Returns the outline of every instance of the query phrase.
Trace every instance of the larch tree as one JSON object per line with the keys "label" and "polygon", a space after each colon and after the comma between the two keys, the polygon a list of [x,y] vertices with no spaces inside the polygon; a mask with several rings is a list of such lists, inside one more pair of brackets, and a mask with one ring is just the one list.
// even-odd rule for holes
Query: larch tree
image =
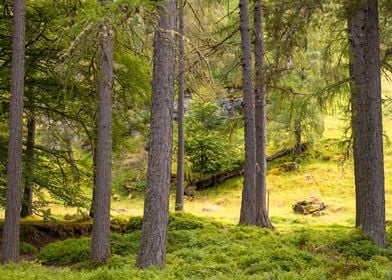
{"label": "larch tree", "polygon": [[141,243],[137,258],[137,267],[144,268],[151,266],[163,267],[165,265],[168,221],[169,195],[171,173],[173,116],[174,84],[175,48],[175,42],[173,34],[176,27],[176,0],[168,0],[161,3],[159,10],[159,23],[154,35],[153,52],[152,102],[147,178],[147,182],[145,194],[144,215],[142,229]]}
{"label": "larch tree", "polygon": [[179,74],[178,79],[178,111],[177,115],[178,125],[178,143],[177,166],[177,181],[176,196],[175,211],[182,211],[184,206],[184,90],[185,76],[184,69],[185,71],[184,56],[184,10],[185,0],[179,0],[178,3],[179,10],[178,19],[178,71]]}
{"label": "larch tree", "polygon": [[262,0],[254,0],[254,36],[255,68],[255,81],[254,85],[255,97],[255,124],[256,146],[256,185],[255,189],[256,193],[256,224],[259,226],[269,228],[273,228],[273,227],[269,219],[266,204],[266,164],[267,166],[266,157],[266,92],[265,81],[263,72],[264,58],[263,22],[262,11]]}
{"label": "larch tree", "polygon": [[251,40],[250,41],[249,22],[249,17],[248,0],[240,0],[239,9],[240,7],[240,26],[241,38],[242,60],[242,77],[243,85],[244,107],[244,128],[245,150],[245,158],[244,177],[242,197],[240,217],[240,224],[247,224],[256,225],[256,199],[255,195],[256,185],[256,178],[255,174],[256,170],[256,148],[255,125],[255,99],[253,90],[252,73]]}
{"label": "larch tree", "polygon": [[[110,200],[112,161],[112,99],[113,77],[113,59],[112,30],[108,20],[105,19],[100,26],[99,38],[100,46],[100,70],[98,100],[98,130],[96,162],[96,182],[94,200],[94,215],[90,256],[92,261],[97,262],[104,262],[108,260],[111,254],[110,243]],[[103,6],[112,2],[112,1],[101,1]]]}
{"label": "larch tree", "polygon": [[385,203],[384,180],[383,137],[381,93],[379,29],[378,18],[378,0],[365,0],[352,2],[348,12],[348,18],[349,40],[351,47],[350,65],[351,87],[352,119],[354,165],[356,198],[356,226],[362,228],[362,233],[370,236],[376,244],[382,247],[386,246],[385,223]]}
{"label": "larch tree", "polygon": [[20,203],[21,199],[20,195],[22,170],[22,140],[24,84],[25,72],[25,33],[26,25],[25,4],[25,0],[13,0],[13,19],[12,50],[11,75],[11,90],[10,113],[10,135],[8,149],[7,189],[6,194],[5,219],[3,233],[1,263],[18,262],[19,258],[20,216]]}
{"label": "larch tree", "polygon": [[32,215],[33,185],[33,179],[34,157],[35,134],[36,132],[36,119],[34,109],[33,101],[29,100],[30,106],[30,110],[26,113],[28,114],[27,119],[27,136],[26,141],[25,164],[25,170],[24,187],[22,203],[21,212],[21,217],[27,217]]}

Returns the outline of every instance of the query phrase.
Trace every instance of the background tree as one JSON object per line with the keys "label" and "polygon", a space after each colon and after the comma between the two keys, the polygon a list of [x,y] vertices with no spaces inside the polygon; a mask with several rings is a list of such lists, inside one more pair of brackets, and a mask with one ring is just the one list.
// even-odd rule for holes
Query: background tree
{"label": "background tree", "polygon": [[267,195],[266,186],[266,175],[267,171],[266,164],[266,131],[267,114],[266,101],[266,91],[263,67],[264,65],[264,44],[263,33],[262,0],[254,0],[254,32],[255,40],[254,38],[255,66],[255,80],[254,84],[255,90],[255,123],[256,145],[256,189],[255,187],[256,195],[256,225],[263,227],[271,228],[273,227],[268,217],[268,214],[266,206]]}
{"label": "background tree", "polygon": [[[113,76],[113,58],[112,31],[107,19],[101,24],[99,35],[101,57],[100,62],[99,93],[98,110],[98,122],[97,161],[96,181],[94,201],[94,217],[91,246],[91,260],[97,262],[103,262],[108,260],[111,254],[109,237],[110,233],[110,210],[112,167],[112,98]],[[112,1],[107,1],[101,0],[102,5],[108,4]]]}
{"label": "background tree", "polygon": [[178,81],[178,104],[177,108],[178,134],[178,145],[177,168],[177,182],[176,197],[175,210],[179,211],[183,210],[184,205],[184,137],[184,127],[184,87],[185,79],[184,46],[184,29],[185,5],[186,1],[178,0],[178,29],[179,33],[178,40],[178,74],[179,72]]}
{"label": "background tree", "polygon": [[241,38],[242,60],[244,107],[244,129],[245,151],[245,159],[244,182],[242,197],[240,219],[240,224],[250,224],[252,225],[256,223],[256,206],[255,187],[256,179],[255,175],[256,169],[256,147],[255,128],[254,91],[253,93],[252,71],[251,44],[249,30],[249,21],[248,0],[240,0],[240,24]]}

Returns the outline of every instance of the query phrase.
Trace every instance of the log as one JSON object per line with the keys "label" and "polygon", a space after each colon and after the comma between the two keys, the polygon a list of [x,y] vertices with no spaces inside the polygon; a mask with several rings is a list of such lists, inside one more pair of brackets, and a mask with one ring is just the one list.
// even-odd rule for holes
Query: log
{"label": "log", "polygon": [[[190,185],[195,186],[197,191],[203,190],[209,188],[219,185],[232,178],[242,176],[244,172],[243,163],[241,166],[223,173],[203,178],[190,182],[189,183]],[[292,148],[290,149],[284,149],[270,156],[267,156],[267,163],[277,159],[287,155],[292,154],[296,151],[296,148]],[[308,147],[310,143],[302,143],[301,146],[301,152],[305,151]]]}

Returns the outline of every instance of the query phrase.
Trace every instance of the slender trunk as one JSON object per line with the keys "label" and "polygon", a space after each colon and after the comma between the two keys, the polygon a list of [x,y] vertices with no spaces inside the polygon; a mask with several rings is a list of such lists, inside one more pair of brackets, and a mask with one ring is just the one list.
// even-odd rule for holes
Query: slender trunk
{"label": "slender trunk", "polygon": [[27,124],[27,135],[26,146],[25,169],[25,183],[22,202],[21,214],[21,218],[33,215],[32,214],[32,196],[33,198],[32,190],[33,182],[32,178],[33,174],[34,158],[35,132],[36,128],[36,122],[34,112],[32,108],[29,113]]}
{"label": "slender trunk", "polygon": [[105,21],[101,25],[100,35],[101,47],[100,75],[99,88],[98,119],[99,124],[98,129],[97,156],[96,184],[94,200],[94,215],[91,245],[91,252],[90,256],[92,261],[97,262],[104,262],[108,260],[111,254],[110,243],[110,201],[112,162],[112,98],[113,76],[113,60],[112,33],[109,23]]}
{"label": "slender trunk", "polygon": [[256,140],[255,135],[255,103],[252,82],[252,73],[251,44],[249,30],[249,21],[248,0],[240,0],[240,26],[241,36],[242,58],[243,89],[244,99],[244,128],[245,150],[245,165],[241,209],[239,224],[256,224],[256,199],[255,195],[256,171],[256,148],[255,144]]}
{"label": "slender trunk", "polygon": [[176,198],[175,211],[183,211],[184,201],[184,86],[185,78],[184,71],[185,67],[184,62],[184,42],[183,38],[184,34],[184,5],[183,0],[179,0],[178,7],[179,5],[179,33],[178,46],[179,50],[178,61],[178,70],[179,74],[178,83],[178,140],[177,175],[177,181]]}
{"label": "slender trunk", "polygon": [[356,3],[356,7],[352,10],[349,16],[349,34],[352,51],[350,59],[350,67],[352,103],[352,118],[354,163],[356,196],[356,227],[362,227],[362,233],[370,236],[378,246],[386,247],[385,234],[385,206],[384,175],[382,125],[381,88],[379,36],[378,21],[378,0],[367,0],[362,3]]}
{"label": "slender trunk", "polygon": [[[96,189],[97,181],[96,183],[97,171],[97,129],[94,128],[94,137],[92,140],[92,146],[93,166],[93,176],[92,195],[91,202],[89,212],[89,216],[90,218],[94,218],[94,202],[96,194]],[[98,123],[96,123],[96,126],[98,126]]]}
{"label": "slender trunk", "polygon": [[80,175],[77,167],[75,161],[72,144],[72,131],[67,127],[65,127],[65,141],[68,157],[68,161],[71,166],[71,167],[73,178],[76,181],[80,179]]}
{"label": "slender trunk", "polygon": [[296,143],[295,144],[295,150],[294,154],[297,155],[301,154],[302,150],[301,148],[302,146],[302,134],[301,121],[298,119],[296,119],[295,122],[294,127],[295,125],[294,131]]}
{"label": "slender trunk", "polygon": [[267,165],[266,146],[266,90],[264,80],[263,68],[264,62],[264,51],[262,11],[262,0],[254,0],[255,4],[254,11],[254,22],[255,44],[255,123],[256,145],[256,224],[259,226],[269,228],[273,228],[273,227],[269,219],[266,204],[267,197],[266,194],[266,169]]}
{"label": "slender trunk", "polygon": [[171,170],[172,146],[172,124],[174,89],[174,65],[175,60],[174,49],[175,43],[172,32],[175,28],[176,0],[167,0],[159,7],[159,26],[154,35],[154,49],[153,70],[152,93],[151,124],[146,192],[145,196],[144,217],[143,221],[141,243],[137,259],[137,267],[144,268],[151,266],[163,267],[165,265],[166,251],[169,197]]}
{"label": "slender trunk", "polygon": [[25,27],[26,23],[25,14],[25,0],[13,0],[13,28],[12,49],[11,82],[10,120],[10,136],[8,148],[7,188],[6,195],[5,220],[3,232],[2,248],[1,263],[18,262],[19,258],[20,214],[20,197],[22,166],[22,137],[24,81],[25,71],[24,67],[25,63]]}

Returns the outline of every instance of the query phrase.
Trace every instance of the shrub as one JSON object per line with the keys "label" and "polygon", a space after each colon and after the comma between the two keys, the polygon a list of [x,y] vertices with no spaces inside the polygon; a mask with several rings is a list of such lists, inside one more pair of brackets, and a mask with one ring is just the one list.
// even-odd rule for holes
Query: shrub
{"label": "shrub", "polygon": [[380,255],[385,255],[385,250],[382,249],[376,246],[371,240],[366,237],[359,234],[360,233],[355,233],[354,235],[350,235],[345,238],[336,241],[333,245],[340,253],[346,257],[357,258],[364,260],[370,260],[373,256]]}
{"label": "shrub", "polygon": [[117,255],[124,256],[125,256],[137,253],[139,246],[140,239],[141,233],[140,231],[138,231],[128,234],[112,234],[111,237],[111,241],[112,253]]}
{"label": "shrub", "polygon": [[42,264],[64,265],[73,264],[89,260],[90,244],[90,238],[82,238],[80,239],[69,239],[52,243],[44,247],[38,255],[38,259]]}
{"label": "shrub", "polygon": [[21,242],[20,245],[19,251],[21,255],[33,254],[37,254],[38,252],[37,248],[31,244],[23,242]]}
{"label": "shrub", "polygon": [[[202,229],[208,227],[224,228],[222,224],[213,220],[195,216],[187,213],[181,212],[174,213],[169,213],[169,230],[187,230]],[[141,217],[132,217],[128,222],[125,229],[129,232],[141,230],[142,226],[142,222],[143,218]]]}

